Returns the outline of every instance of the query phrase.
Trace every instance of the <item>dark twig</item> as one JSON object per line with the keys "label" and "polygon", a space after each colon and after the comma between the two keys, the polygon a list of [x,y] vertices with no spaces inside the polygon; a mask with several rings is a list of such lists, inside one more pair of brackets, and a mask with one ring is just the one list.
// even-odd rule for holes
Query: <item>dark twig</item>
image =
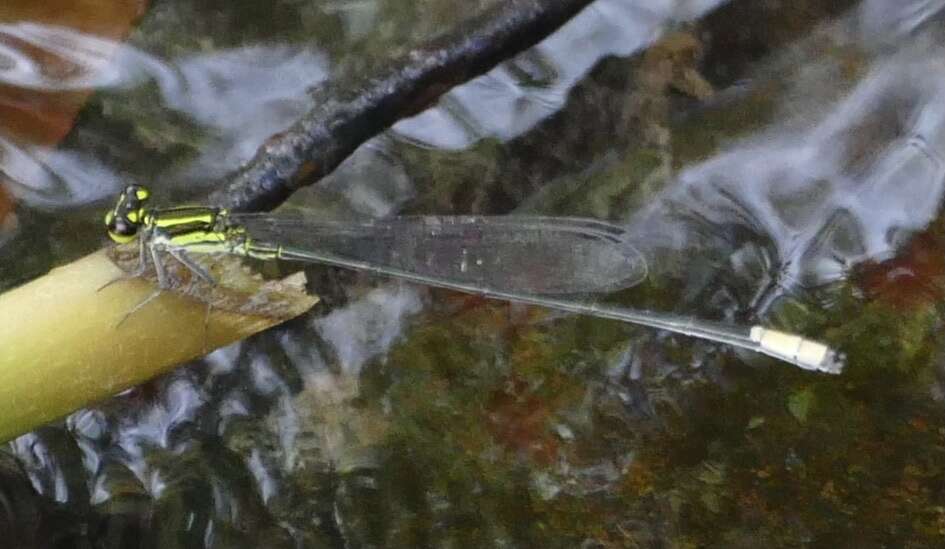
{"label": "dark twig", "polygon": [[588,5],[593,0],[500,0],[495,7],[468,21],[462,23],[448,34],[387,64],[387,70],[380,74],[366,75],[353,81],[346,80],[333,82],[314,93],[314,107],[288,130],[272,137],[258,150],[255,157],[235,174],[230,176],[210,198],[212,203],[243,211],[269,210],[278,205],[300,187],[314,183],[333,170],[362,144],[399,120],[422,111],[451,88],[489,70],[500,62],[540,42]]}

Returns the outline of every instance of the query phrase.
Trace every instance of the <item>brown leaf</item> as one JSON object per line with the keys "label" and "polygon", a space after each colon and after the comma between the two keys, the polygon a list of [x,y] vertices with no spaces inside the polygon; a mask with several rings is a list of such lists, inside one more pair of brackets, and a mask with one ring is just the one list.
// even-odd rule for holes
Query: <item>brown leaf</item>
{"label": "brown leaf", "polygon": [[[18,142],[50,147],[58,143],[70,130],[76,116],[88,97],[95,90],[48,91],[24,88],[2,83],[2,70],[0,70],[0,135]],[[103,38],[119,40],[128,35],[133,24],[145,11],[148,0],[5,0],[0,8],[0,23],[8,24],[27,23],[64,27]],[[0,43],[13,48],[36,61],[46,75],[66,74],[75,69],[68,61],[38,47],[26,43],[0,31]],[[10,196],[4,193],[0,198],[0,224],[7,218],[12,209]]]}

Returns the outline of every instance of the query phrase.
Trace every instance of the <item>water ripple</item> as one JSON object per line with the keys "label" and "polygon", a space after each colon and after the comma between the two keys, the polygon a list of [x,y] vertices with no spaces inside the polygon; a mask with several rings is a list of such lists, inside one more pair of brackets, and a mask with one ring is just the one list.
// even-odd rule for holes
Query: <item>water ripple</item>
{"label": "water ripple", "polygon": [[[847,95],[829,107],[820,120],[806,126],[790,119],[767,128],[699,164],[687,168],[644,217],[635,221],[671,247],[688,247],[692,238],[717,232],[717,228],[735,222],[772,247],[773,268],[783,290],[789,290],[801,282],[810,286],[836,281],[853,263],[890,256],[909,234],[926,226],[935,217],[945,189],[945,160],[937,152],[945,143],[945,90],[940,84],[945,78],[945,64],[935,55],[909,50],[877,64]],[[886,124],[878,138],[862,139],[864,123]]]}
{"label": "water ripple", "polygon": [[505,141],[517,137],[563,107],[572,88],[600,60],[609,55],[628,56],[644,48],[658,38],[666,26],[695,19],[721,4],[725,0],[701,0],[686,2],[671,0],[598,0],[533,49],[497,67],[485,75],[452,90],[441,100],[440,105],[396,124],[393,129],[398,136],[416,143],[443,149],[463,149],[484,138],[494,138]]}
{"label": "water ripple", "polygon": [[[307,90],[327,76],[327,60],[321,52],[277,45],[255,45],[164,60],[133,46],[66,28],[32,23],[0,24],[0,84],[42,93],[102,91],[122,97],[153,84],[157,91],[158,106],[170,116],[174,113],[190,121],[203,141],[198,157],[180,165],[169,166],[166,177],[191,181],[220,177],[251,157],[264,140],[288,127],[309,105]],[[125,184],[129,174],[119,172],[102,150],[77,144],[70,148],[50,149],[46,144],[32,143],[0,134],[0,169],[18,200],[42,208],[72,207],[97,201],[113,194]],[[85,141],[109,143],[109,137],[84,134]]]}

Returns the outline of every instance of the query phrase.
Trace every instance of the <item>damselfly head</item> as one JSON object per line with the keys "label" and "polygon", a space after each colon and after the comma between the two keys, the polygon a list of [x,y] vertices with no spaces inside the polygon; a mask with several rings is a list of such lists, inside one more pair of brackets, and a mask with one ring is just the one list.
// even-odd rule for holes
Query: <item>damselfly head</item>
{"label": "damselfly head", "polygon": [[119,196],[113,209],[108,212],[105,217],[105,223],[108,236],[117,243],[124,243],[132,241],[136,236],[145,219],[145,211],[144,206],[150,196],[150,190],[146,187],[139,185],[129,185]]}

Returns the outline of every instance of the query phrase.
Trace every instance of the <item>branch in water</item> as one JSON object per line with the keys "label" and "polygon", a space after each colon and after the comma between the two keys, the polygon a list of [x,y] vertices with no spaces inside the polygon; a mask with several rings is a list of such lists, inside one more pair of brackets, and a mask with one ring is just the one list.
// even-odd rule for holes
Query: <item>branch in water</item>
{"label": "branch in water", "polygon": [[314,93],[314,107],[288,130],[272,137],[259,149],[253,159],[228,179],[210,198],[210,202],[240,211],[268,210],[278,206],[298,188],[314,183],[332,171],[362,144],[400,120],[424,110],[451,88],[486,72],[499,63],[537,44],[590,4],[594,0],[501,0],[496,6],[474,18],[459,25],[453,32],[382,66],[389,67],[384,73],[363,76],[355,81],[335,81]]}

